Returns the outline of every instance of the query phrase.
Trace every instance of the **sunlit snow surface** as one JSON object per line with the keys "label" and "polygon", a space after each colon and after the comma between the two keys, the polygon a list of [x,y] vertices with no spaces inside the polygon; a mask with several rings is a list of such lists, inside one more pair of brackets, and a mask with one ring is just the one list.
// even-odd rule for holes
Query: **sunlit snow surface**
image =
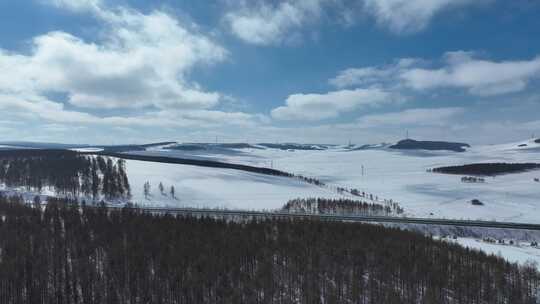
{"label": "sunlit snow surface", "polygon": [[[462,183],[460,175],[449,175],[425,172],[428,168],[482,162],[540,162],[540,145],[530,141],[501,145],[473,147],[466,152],[401,151],[384,148],[351,151],[343,147],[332,147],[326,150],[234,149],[214,149],[199,151],[181,151],[156,148],[132,153],[174,157],[204,159],[274,168],[293,173],[317,178],[332,186],[356,188],[384,199],[392,199],[399,202],[408,215],[423,217],[458,218],[540,223],[540,183],[534,182],[534,178],[540,178],[540,170],[490,177],[483,184]],[[154,205],[221,207],[251,209],[278,209],[289,199],[297,197],[337,197],[336,193],[330,189],[313,186],[294,179],[268,176],[227,169],[217,169],[170,164],[148,163],[137,161],[127,161],[128,173],[133,189],[135,200]],[[512,262],[524,263],[528,261],[536,261],[540,266],[540,250],[525,243],[514,245],[491,244],[470,238],[457,238],[459,244],[501,256]],[[157,188],[161,180],[167,189],[171,184],[175,187],[179,201],[160,194]],[[143,193],[143,184],[147,179],[152,183],[152,196],[145,200]],[[485,206],[472,206],[469,201],[476,198],[484,202]]]}
{"label": "sunlit snow surface", "polygon": [[100,152],[104,150],[103,148],[99,148],[89,147],[87,148],[76,148],[70,149],[70,150],[78,152]]}
{"label": "sunlit snow surface", "polygon": [[470,238],[459,238],[456,240],[451,240],[465,247],[468,247],[472,249],[476,249],[486,252],[484,253],[500,256],[513,263],[523,264],[527,262],[536,264],[537,269],[540,265],[540,248],[536,247],[532,247],[527,243],[518,243],[513,245],[507,244],[502,245],[489,243],[483,241]]}
{"label": "sunlit snow surface", "polygon": [[[329,189],[319,187],[286,177],[271,176],[235,170],[149,162],[128,160],[126,165],[133,194],[133,202],[141,205],[154,206],[197,207],[243,209],[256,210],[281,208],[289,199],[301,197],[337,197],[338,195]],[[143,186],[147,180],[151,186],[151,195],[145,198]],[[159,191],[159,182],[164,185],[164,194]],[[175,189],[175,198],[169,193],[172,185]]]}
{"label": "sunlit snow surface", "polygon": [[[271,167],[288,172],[317,178],[327,183],[328,187],[320,187],[303,182],[298,179],[264,175],[235,170],[127,160],[126,167],[132,190],[133,197],[132,201],[140,205],[157,206],[231,208],[257,210],[281,208],[289,199],[300,197],[339,197],[334,187],[356,188],[384,199],[390,199],[399,202],[409,216],[492,220],[536,223],[540,223],[540,183],[534,182],[534,178],[540,178],[540,170],[486,178],[486,183],[478,184],[462,183],[459,175],[449,175],[425,172],[428,168],[482,162],[540,162],[540,144],[530,141],[509,144],[473,147],[464,152],[403,151],[388,149],[388,145],[374,146],[369,149],[356,149],[348,147],[330,146],[324,150],[284,150],[260,147],[237,149],[220,148],[189,151],[171,150],[169,146],[156,147],[143,151],[129,152],[137,154],[212,160],[263,167]],[[515,246],[492,244],[469,238],[458,238],[457,242],[462,245],[501,255],[510,261],[522,263],[529,260],[540,262],[540,249],[521,243]],[[152,185],[149,197],[144,197],[143,186],[147,180]],[[24,193],[25,189],[6,189],[0,184],[0,191]],[[483,201],[485,206],[474,206],[469,203],[473,198]],[[102,149],[84,148],[77,151],[96,152]],[[170,194],[170,186],[175,186],[175,199]],[[158,186],[161,181],[165,192],[160,193]],[[10,146],[0,146],[0,149],[14,149]],[[50,190],[41,195],[55,195]],[[28,200],[35,194],[28,193]]]}
{"label": "sunlit snow surface", "polygon": [[[342,147],[333,147],[326,150],[230,149],[204,151],[185,151],[156,149],[135,153],[176,157],[206,159],[268,167],[317,178],[333,186],[356,188],[384,199],[392,199],[399,202],[410,216],[497,220],[540,223],[540,183],[532,181],[540,175],[539,170],[487,178],[484,184],[462,183],[459,175],[449,175],[425,172],[429,168],[480,162],[540,162],[540,145],[527,141],[527,147],[518,147],[519,143],[502,145],[474,147],[463,153],[436,151],[404,151],[388,149],[374,149],[351,151]],[[306,196],[337,196],[329,190],[305,184],[293,179],[263,176],[232,170],[204,168],[180,165],[147,163],[128,161],[128,172],[136,199],[141,199],[144,180],[149,179],[155,192],[159,181],[163,181],[166,187],[174,183],[181,201],[165,199],[154,193],[152,200],[141,200],[150,203],[197,206],[223,206],[254,209],[279,208],[290,198]],[[476,198],[484,202],[485,206],[472,206],[469,201]]]}

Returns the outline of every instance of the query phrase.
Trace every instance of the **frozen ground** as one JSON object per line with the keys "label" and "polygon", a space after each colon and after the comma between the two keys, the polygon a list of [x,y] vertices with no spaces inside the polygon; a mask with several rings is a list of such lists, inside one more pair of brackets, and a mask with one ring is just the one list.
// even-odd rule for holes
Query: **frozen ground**
{"label": "frozen ground", "polygon": [[[126,167],[132,190],[133,202],[141,205],[162,206],[189,207],[229,208],[242,209],[278,209],[291,199],[301,197],[337,197],[337,194],[329,189],[319,187],[290,178],[264,175],[229,169],[222,169],[172,164],[127,160]],[[151,185],[151,194],[147,199],[144,195],[143,186],[147,180]],[[170,191],[171,186],[175,187],[176,198],[172,198]],[[161,181],[165,189],[164,194],[160,192],[158,186]]]}
{"label": "frozen ground", "polygon": [[531,247],[529,243],[520,243],[512,245],[506,244],[505,245],[488,243],[480,240],[469,238],[459,238],[456,240],[450,240],[466,247],[481,250],[487,253],[500,256],[511,262],[522,264],[529,262],[535,263],[537,268],[540,266],[540,248],[536,247]]}
{"label": "frozen ground", "polygon": [[[136,153],[177,157],[207,159],[269,167],[317,178],[331,185],[359,189],[386,199],[392,199],[399,202],[409,215],[448,218],[498,220],[522,222],[540,223],[540,183],[534,182],[534,178],[540,177],[540,170],[487,178],[485,183],[480,184],[464,183],[460,181],[461,176],[425,172],[429,168],[479,162],[540,162],[540,145],[529,141],[525,142],[500,145],[474,147],[463,153],[436,151],[402,151],[385,148],[361,150],[353,150],[337,146],[322,150],[240,149],[218,149],[198,151],[186,151],[155,149]],[[195,169],[183,165],[175,177],[167,170],[175,166],[163,165],[161,169],[166,175],[182,181],[186,173],[192,170],[202,170],[200,178],[185,177],[191,183],[190,187],[202,191],[206,191],[204,184],[208,178],[216,183],[222,176],[229,182],[222,187],[230,194],[220,196],[225,197],[236,191],[246,191],[237,187],[253,188],[250,194],[256,196],[281,195],[277,188],[268,187],[259,190],[261,176],[236,173],[222,174],[223,170],[219,170],[218,178],[212,176],[205,178],[206,169]],[[301,193],[310,196],[318,196],[321,189],[306,186]],[[269,198],[263,208],[276,208],[282,205],[282,200],[274,206]],[[485,206],[472,206],[469,201],[476,198],[484,202]],[[227,174],[242,175],[242,183],[228,177]],[[281,187],[292,181],[287,179],[282,181]],[[250,177],[258,187],[251,187]],[[130,179],[135,180],[138,176],[130,174]],[[156,176],[163,174],[156,171]],[[216,190],[216,198],[220,195]],[[180,196],[182,189],[178,190]],[[197,200],[203,199],[197,196]]]}

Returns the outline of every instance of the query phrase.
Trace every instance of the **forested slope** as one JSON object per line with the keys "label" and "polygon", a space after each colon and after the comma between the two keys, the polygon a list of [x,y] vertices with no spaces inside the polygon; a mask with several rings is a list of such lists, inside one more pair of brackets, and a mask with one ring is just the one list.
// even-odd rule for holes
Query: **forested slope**
{"label": "forested slope", "polygon": [[23,205],[15,199],[0,198],[0,303],[316,303],[534,303],[540,277],[534,268],[521,268],[499,258],[413,233],[379,226],[335,222],[272,220],[235,223],[206,218],[191,218],[149,215],[136,210],[111,211],[104,208],[78,207],[60,200],[51,200],[44,211]]}
{"label": "forested slope", "polygon": [[536,169],[540,169],[540,163],[476,163],[474,164],[469,164],[454,166],[440,167],[432,169],[433,172],[451,174],[483,175],[487,176],[491,176],[503,174],[516,173],[524,172],[530,170]]}
{"label": "forested slope", "polygon": [[122,158],[117,160],[107,157],[82,155],[76,152],[65,150],[34,150],[0,151],[0,183],[5,184],[8,188],[23,187],[29,190],[40,192],[45,189],[51,189],[56,195],[76,197],[82,196],[96,200],[103,199],[129,198],[131,190],[125,168],[125,162]]}

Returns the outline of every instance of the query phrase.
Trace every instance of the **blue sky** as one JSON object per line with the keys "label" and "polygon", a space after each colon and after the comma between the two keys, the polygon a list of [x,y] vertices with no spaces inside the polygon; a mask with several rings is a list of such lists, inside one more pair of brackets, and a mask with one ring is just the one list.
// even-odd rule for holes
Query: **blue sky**
{"label": "blue sky", "polygon": [[349,139],[357,143],[389,142],[402,138],[407,129],[413,138],[456,140],[480,144],[522,140],[536,133],[540,136],[540,5],[537,1],[457,0],[393,0],[199,1],[28,0],[0,2],[0,109],[4,114],[0,120],[1,140],[27,140],[78,143],[119,143],[161,140],[204,141],[249,141],[346,143]]}

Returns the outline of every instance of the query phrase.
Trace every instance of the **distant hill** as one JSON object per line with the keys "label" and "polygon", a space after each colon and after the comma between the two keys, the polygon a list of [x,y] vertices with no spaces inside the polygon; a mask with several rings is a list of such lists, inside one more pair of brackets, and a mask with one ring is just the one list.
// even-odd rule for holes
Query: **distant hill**
{"label": "distant hill", "polygon": [[234,149],[263,149],[262,147],[256,146],[250,144],[244,143],[220,143],[222,144],[217,144],[215,145],[221,148]]}
{"label": "distant hill", "polygon": [[147,148],[159,146],[169,145],[176,144],[176,142],[160,142],[144,144],[137,144],[115,145],[100,145],[78,144],[67,144],[57,143],[37,142],[12,141],[6,142],[0,142],[0,145],[4,145],[12,149],[26,149],[30,148],[35,149],[76,149],[95,148],[99,148],[111,152],[137,151],[144,150]]}
{"label": "distant hill", "polygon": [[208,148],[204,145],[198,144],[179,144],[171,146],[170,145],[167,149],[171,150],[190,151],[194,151],[205,150]]}
{"label": "distant hill", "polygon": [[117,152],[138,151],[143,151],[147,148],[155,147],[178,144],[176,142],[168,141],[166,142],[160,142],[145,144],[136,144],[118,145],[98,146],[96,147],[103,148],[105,151],[110,152]]}
{"label": "distant hill", "polygon": [[411,139],[407,139],[399,141],[397,144],[396,144],[389,147],[393,149],[416,150],[445,150],[459,152],[464,152],[466,147],[470,147],[470,145],[466,143],[451,142],[439,141],[418,141]]}
{"label": "distant hill", "polygon": [[7,141],[3,142],[0,142],[0,145],[4,145],[16,148],[23,148],[46,149],[62,149],[83,148],[91,147],[86,144],[65,144],[57,143],[39,142],[17,141]]}
{"label": "distant hill", "polygon": [[533,142],[537,143],[540,143],[540,137],[539,139],[537,139]]}
{"label": "distant hill", "polygon": [[244,143],[189,143],[183,143],[168,147],[167,149],[175,150],[188,151],[211,150],[237,149],[265,149],[262,147]]}
{"label": "distant hill", "polygon": [[382,149],[387,147],[391,144],[383,143],[379,143],[381,144],[366,144],[358,146],[356,145],[346,147],[347,150],[350,151],[372,150],[375,149]]}
{"label": "distant hill", "polygon": [[328,149],[328,145],[303,144],[291,143],[260,143],[259,146],[261,146],[272,149],[289,150],[324,150]]}

